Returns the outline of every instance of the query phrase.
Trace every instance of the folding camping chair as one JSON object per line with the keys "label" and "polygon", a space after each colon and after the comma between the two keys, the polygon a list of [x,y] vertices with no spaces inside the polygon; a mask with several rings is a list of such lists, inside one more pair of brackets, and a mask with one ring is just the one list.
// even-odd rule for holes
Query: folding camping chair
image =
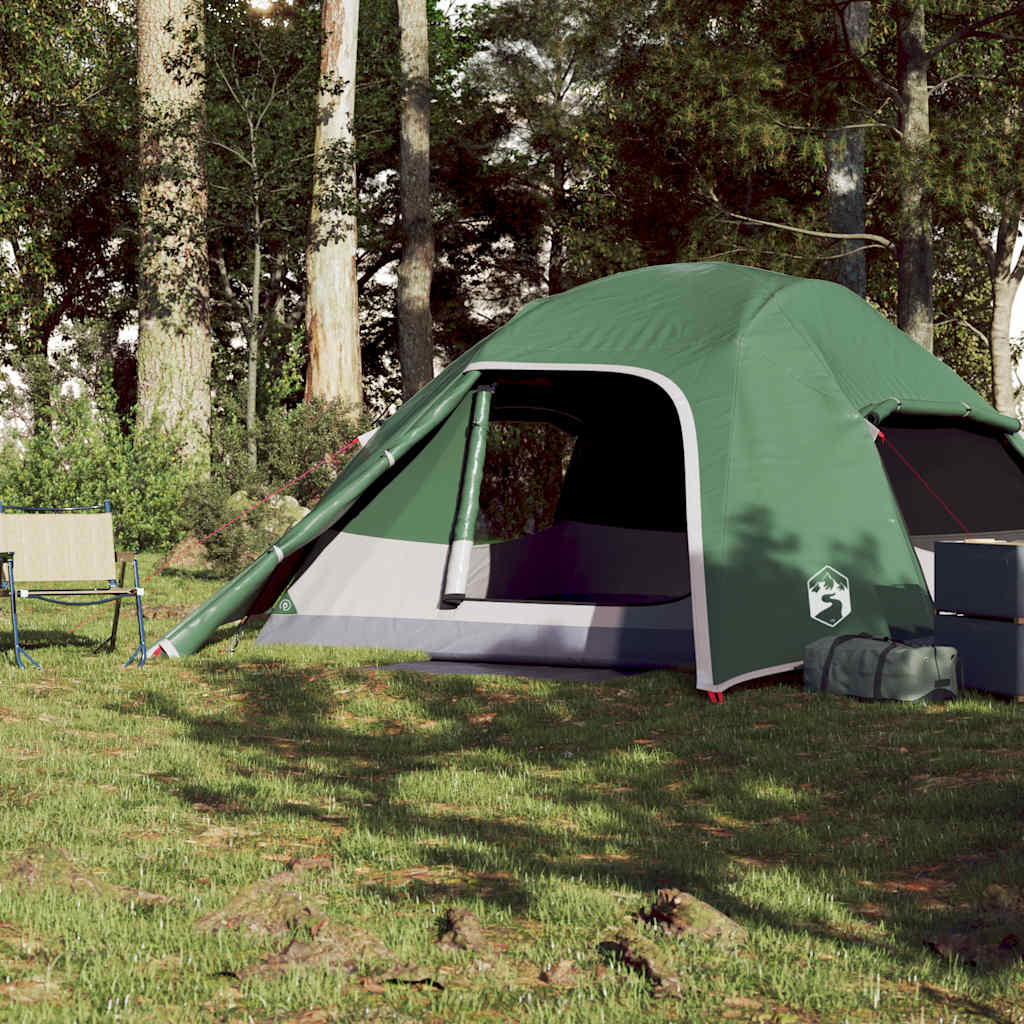
{"label": "folding camping chair", "polygon": [[[18,600],[33,598],[57,604],[80,606],[115,602],[114,614],[108,650],[115,649],[122,600],[127,597],[135,598],[139,632],[139,645],[126,663],[126,667],[137,659],[140,668],[146,662],[146,645],[138,564],[133,552],[114,553],[111,502],[105,501],[102,505],[64,508],[52,508],[0,505],[0,593],[6,592],[10,603],[15,661],[20,669],[24,667],[23,657],[37,667],[41,667],[22,646],[19,633]],[[133,565],[134,585],[125,588],[125,576],[129,561]],[[19,578],[31,582],[31,587],[17,586],[15,570]],[[38,587],[38,584],[57,584],[61,586]]]}

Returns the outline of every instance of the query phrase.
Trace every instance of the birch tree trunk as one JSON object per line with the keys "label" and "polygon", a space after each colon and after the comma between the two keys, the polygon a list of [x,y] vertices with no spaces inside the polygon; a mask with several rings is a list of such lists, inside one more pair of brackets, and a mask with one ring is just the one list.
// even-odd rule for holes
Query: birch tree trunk
{"label": "birch tree trunk", "polygon": [[972,221],[968,223],[981,249],[989,271],[992,294],[992,311],[990,323],[989,340],[992,369],[992,385],[993,403],[999,412],[1012,416],[1017,416],[1014,390],[1010,327],[1013,305],[1024,275],[1024,256],[1015,259],[1016,246],[1022,225],[1022,210],[1020,204],[1008,201],[1003,207],[994,240],[979,223]]}
{"label": "birch tree trunk", "polygon": [[999,412],[1009,416],[1017,416],[1013,377],[1013,365],[1010,341],[1010,325],[1013,303],[1020,285],[1020,277],[1015,274],[999,276],[993,283],[993,309],[990,332],[993,391],[993,403]]}
{"label": "birch tree trunk", "polygon": [[399,354],[404,398],[409,398],[433,377],[433,352],[430,298],[434,253],[434,237],[430,201],[430,102],[429,57],[426,0],[397,0],[403,87],[400,127],[400,165],[403,248],[398,274],[398,294]]}
{"label": "birch tree trunk", "polygon": [[897,7],[899,123],[901,134],[901,163],[899,193],[899,216],[898,325],[930,353],[933,348],[934,320],[932,292],[933,268],[933,237],[931,216],[925,196],[930,136],[930,108],[927,78],[930,60],[926,45],[925,0],[907,0]]}
{"label": "birch tree trunk", "polygon": [[357,414],[363,403],[356,267],[357,226],[354,208],[356,179],[352,151],[359,0],[323,0],[321,67],[315,142],[314,186],[306,260],[307,279],[306,326],[309,352],[305,399],[338,400]]}
{"label": "birch tree trunk", "polygon": [[[829,211],[829,230],[840,234],[861,235],[865,232],[865,145],[864,128],[849,127],[858,120],[851,103],[840,103],[836,126],[827,132],[825,149]],[[841,49],[847,49],[859,58],[863,56],[869,44],[871,1],[867,0],[853,0],[836,13],[836,27]],[[866,253],[861,240],[843,239],[838,244],[839,258],[835,260],[834,280],[865,299],[867,290]]]}
{"label": "birch tree trunk", "polygon": [[211,337],[209,317],[209,271],[206,232],[207,198],[202,133],[204,95],[203,78],[204,10],[201,0],[138,0],[138,85],[140,104],[140,253],[137,426],[182,431],[186,453],[196,456],[206,470],[209,464]]}

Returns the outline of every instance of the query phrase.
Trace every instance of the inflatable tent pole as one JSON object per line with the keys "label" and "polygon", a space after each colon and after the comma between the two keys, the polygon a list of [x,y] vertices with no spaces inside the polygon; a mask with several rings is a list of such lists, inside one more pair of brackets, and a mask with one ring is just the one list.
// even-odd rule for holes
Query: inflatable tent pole
{"label": "inflatable tent pole", "polygon": [[448,558],[443,595],[443,600],[450,604],[459,604],[466,596],[469,573],[486,452],[491,399],[494,387],[489,385],[478,388],[474,393],[471,426],[467,441],[459,501]]}
{"label": "inflatable tent pole", "polygon": [[340,519],[355,501],[414,446],[444,421],[462,401],[480,376],[479,372],[469,370],[457,378],[454,386],[412,420],[388,447],[383,447],[380,432],[374,437],[361,464],[352,466],[353,473],[343,473],[327,491],[317,506],[295,524],[273,545],[216,594],[207,600],[175,627],[151,649],[150,657],[161,651],[172,657],[191,654],[198,650],[222,624],[244,617],[276,568],[286,558],[314,540]]}

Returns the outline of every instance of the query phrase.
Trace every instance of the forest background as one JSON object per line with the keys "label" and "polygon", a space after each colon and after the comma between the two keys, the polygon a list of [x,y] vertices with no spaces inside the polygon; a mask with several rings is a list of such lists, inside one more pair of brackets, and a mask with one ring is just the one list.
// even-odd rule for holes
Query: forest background
{"label": "forest background", "polygon": [[[864,296],[1006,412],[1017,412],[1010,313],[1022,277],[1024,4],[969,0],[743,0],[493,0],[462,8],[430,0],[205,0],[15,0],[0,10],[0,340],[8,376],[1,415],[24,429],[8,435],[0,460],[4,502],[64,505],[111,498],[121,514],[122,544],[157,548],[214,525],[317,462],[295,490],[299,501],[312,501],[339,469],[329,455],[531,299],[628,268],[675,261],[726,260],[837,281]],[[353,292],[327,342],[349,346],[336,364],[321,364],[317,275],[333,290],[344,275],[316,263],[336,246]],[[346,56],[331,41],[346,43],[354,72],[331,60]],[[191,330],[201,346],[188,354],[178,342]],[[156,106],[153,76],[170,90]]]}

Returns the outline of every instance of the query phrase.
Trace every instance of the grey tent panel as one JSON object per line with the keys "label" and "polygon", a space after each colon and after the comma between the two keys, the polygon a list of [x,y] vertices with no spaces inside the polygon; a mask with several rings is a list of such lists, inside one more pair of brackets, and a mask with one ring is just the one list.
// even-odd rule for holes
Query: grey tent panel
{"label": "grey tent panel", "polygon": [[360,666],[363,670],[379,669],[394,672],[404,671],[435,675],[494,675],[544,680],[582,682],[599,682],[630,677],[645,669],[622,669],[536,664],[430,660],[426,661]]}
{"label": "grey tent panel", "polygon": [[[257,644],[300,643],[319,645],[363,646],[426,651],[433,657],[530,663],[577,664],[599,666],[630,665],[640,666],[691,665],[695,658],[692,626],[674,629],[652,628],[642,626],[644,607],[625,609],[624,622],[619,628],[528,623],[499,623],[377,617],[270,614],[257,639]],[[689,623],[687,610],[679,608],[679,623]],[[631,612],[635,612],[637,625],[630,625]]]}

